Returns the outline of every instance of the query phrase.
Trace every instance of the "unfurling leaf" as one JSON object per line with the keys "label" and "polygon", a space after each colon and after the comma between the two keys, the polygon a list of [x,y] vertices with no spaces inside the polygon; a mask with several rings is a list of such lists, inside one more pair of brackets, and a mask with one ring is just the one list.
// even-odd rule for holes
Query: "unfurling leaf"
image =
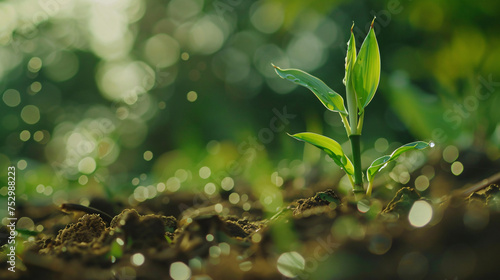
{"label": "unfurling leaf", "polygon": [[432,142],[430,143],[425,142],[421,141],[409,143],[400,147],[393,151],[392,155],[387,155],[377,158],[370,166],[367,170],[367,178],[369,182],[373,182],[374,175],[387,165],[390,162],[397,159],[401,154],[407,151],[414,150],[420,150],[429,147],[433,146]]}
{"label": "unfurling leaf", "polygon": [[379,84],[381,68],[379,48],[378,45],[373,27],[373,20],[370,30],[361,47],[355,62],[353,70],[353,84],[357,97],[358,106],[360,113],[363,113],[364,109],[370,102],[374,96]]}
{"label": "unfurling leaf", "polygon": [[315,133],[306,132],[302,133],[298,133],[290,136],[298,140],[306,142],[315,146],[321,149],[329,155],[334,161],[337,165],[344,169],[346,173],[350,175],[354,174],[354,168],[350,160],[345,155],[339,143],[332,139]]}
{"label": "unfurling leaf", "polygon": [[323,81],[303,71],[296,69],[281,69],[278,67],[273,65],[277,74],[282,78],[293,82],[297,84],[305,87],[312,91],[325,107],[331,111],[338,112],[347,116],[347,112],[344,105],[344,101],[342,97],[337,93],[326,85]]}
{"label": "unfurling leaf", "polygon": [[349,40],[347,44],[347,51],[345,61],[345,76],[343,80],[343,84],[347,86],[347,82],[352,78],[352,72],[353,66],[356,60],[356,49],[355,38],[353,32],[354,22],[351,28],[351,35]]}

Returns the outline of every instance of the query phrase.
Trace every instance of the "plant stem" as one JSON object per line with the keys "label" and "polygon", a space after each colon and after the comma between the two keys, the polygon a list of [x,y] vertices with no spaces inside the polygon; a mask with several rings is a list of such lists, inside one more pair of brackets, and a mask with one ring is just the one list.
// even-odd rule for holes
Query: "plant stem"
{"label": "plant stem", "polygon": [[348,113],[350,129],[350,133],[348,133],[349,137],[352,134],[359,134],[358,129],[358,110],[356,98],[356,95],[352,86],[350,79],[349,78],[347,82],[346,93],[348,109],[349,115]]}
{"label": "plant stem", "polygon": [[364,121],[364,110],[359,117],[358,121],[357,132],[357,133],[361,135],[362,131],[362,129]]}
{"label": "plant stem", "polygon": [[353,134],[349,136],[349,137],[351,144],[352,151],[352,155],[354,170],[354,185],[353,190],[355,194],[356,195],[364,192],[361,168],[361,164],[360,141],[360,136],[362,135],[357,134]]}
{"label": "plant stem", "polygon": [[352,187],[354,188],[354,183],[353,179],[351,175],[347,174],[347,175]]}
{"label": "plant stem", "polygon": [[372,193],[373,185],[373,181],[370,181],[368,185],[367,191],[366,194],[369,198],[370,197]]}
{"label": "plant stem", "polygon": [[346,115],[344,115],[340,113],[339,114],[341,117],[343,123],[346,130],[347,135],[350,135],[351,133],[351,129],[349,125],[349,123],[347,119]]}

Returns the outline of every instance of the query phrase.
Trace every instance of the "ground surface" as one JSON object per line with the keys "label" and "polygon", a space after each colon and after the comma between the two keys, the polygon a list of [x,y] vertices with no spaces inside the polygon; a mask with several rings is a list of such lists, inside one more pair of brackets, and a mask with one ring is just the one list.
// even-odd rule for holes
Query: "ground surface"
{"label": "ground surface", "polygon": [[373,279],[493,279],[498,272],[498,253],[500,249],[500,195],[498,185],[491,184],[468,196],[459,193],[446,196],[440,200],[430,201],[411,188],[401,188],[391,201],[365,200],[355,203],[328,190],[291,202],[274,216],[265,219],[257,206],[246,212],[238,205],[233,205],[221,198],[219,202],[201,207],[187,207],[184,202],[193,200],[189,195],[165,195],[144,202],[133,208],[100,199],[92,200],[91,205],[110,214],[109,218],[96,214],[86,214],[69,205],[64,210],[76,215],[63,214],[58,207],[24,207],[24,214],[29,215],[36,223],[44,226],[43,231],[26,242],[24,252],[20,253],[16,273],[8,272],[4,253],[0,278],[5,279],[173,279],[245,279]]}

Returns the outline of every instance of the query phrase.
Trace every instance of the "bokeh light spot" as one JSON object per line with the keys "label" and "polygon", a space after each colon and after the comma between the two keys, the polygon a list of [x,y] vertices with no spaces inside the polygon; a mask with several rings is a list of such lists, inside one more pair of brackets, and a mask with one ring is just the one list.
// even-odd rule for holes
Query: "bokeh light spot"
{"label": "bokeh light spot", "polygon": [[222,212],[224,208],[222,204],[218,203],[214,206],[214,208],[215,212],[219,213],[223,213]]}
{"label": "bokeh light spot", "polygon": [[26,169],[27,165],[28,165],[26,160],[19,160],[17,164],[17,167],[21,170],[22,170]]}
{"label": "bokeh light spot", "polygon": [[233,189],[234,185],[234,180],[230,177],[225,177],[221,182],[221,188],[226,191],[229,191]]}
{"label": "bokeh light spot", "polygon": [[204,166],[199,169],[199,174],[200,178],[205,179],[209,178],[211,174],[211,171],[209,167],[205,166]]}
{"label": "bokeh light spot", "polygon": [[219,19],[208,17],[210,16],[205,16],[197,21],[191,28],[189,32],[189,40],[190,46],[192,50],[201,54],[211,54],[219,50],[222,46],[225,38],[223,32],[215,22],[216,19],[219,23],[220,21]]}
{"label": "bokeh light spot", "polygon": [[88,182],[88,177],[85,175],[81,175],[78,179],[78,183],[81,185],[86,185]]}
{"label": "bokeh light spot", "polygon": [[271,179],[272,183],[279,187],[283,185],[284,181],[282,177],[280,176],[279,176],[278,172],[273,172],[271,175]]}
{"label": "bokeh light spot", "polygon": [[177,62],[179,58],[180,51],[180,47],[178,42],[173,38],[166,34],[158,34],[148,39],[146,42],[144,50],[144,54],[149,63],[157,67],[164,68],[171,66]]}
{"label": "bokeh light spot", "polygon": [[207,234],[206,237],[206,239],[208,242],[212,242],[214,240],[214,236],[211,234]]}
{"label": "bokeh light spot", "polygon": [[180,169],[176,170],[174,175],[178,178],[181,183],[186,181],[188,179],[189,175],[189,173],[184,169]]}
{"label": "bokeh light spot", "polygon": [[456,176],[458,176],[463,172],[464,168],[463,164],[461,162],[457,161],[456,161],[452,163],[451,168],[451,172]]}
{"label": "bokeh light spot", "polygon": [[157,190],[157,192],[161,192],[165,191],[166,187],[166,186],[163,182],[159,182],[161,183],[158,183],[156,188]]}
{"label": "bokeh light spot", "polygon": [[410,178],[410,174],[408,172],[404,171],[400,173],[398,177],[398,181],[402,184],[407,184],[409,182]]}
{"label": "bokeh light spot", "polygon": [[33,73],[35,73],[39,71],[41,69],[42,65],[42,60],[38,57],[32,57],[29,61],[27,66],[29,71]]}
{"label": "bokeh light spot", "polygon": [[44,139],[44,135],[43,131],[36,131],[33,136],[33,139],[38,142],[40,142]]}
{"label": "bokeh light spot", "polygon": [[195,102],[197,100],[198,96],[196,92],[194,91],[189,91],[187,94],[187,100],[191,102]]}
{"label": "bokeh light spot", "polygon": [[52,194],[53,190],[54,189],[50,186],[47,186],[44,191],[43,194],[47,196],[50,196]]}
{"label": "bokeh light spot", "polygon": [[359,212],[364,213],[368,212],[370,209],[371,208],[370,203],[367,199],[362,199],[357,203],[357,207]]}
{"label": "bokeh light spot", "polygon": [[389,147],[389,144],[387,139],[383,138],[378,138],[375,142],[374,147],[376,151],[381,153],[386,151]]}
{"label": "bokeh light spot", "polygon": [[30,85],[29,90],[30,90],[30,94],[34,95],[35,94],[42,90],[42,85],[41,83],[36,81],[37,82],[34,82]]}
{"label": "bokeh light spot", "polygon": [[29,140],[31,136],[31,133],[27,130],[23,130],[20,134],[20,140],[24,141],[25,142]]}
{"label": "bokeh light spot", "polygon": [[39,184],[38,186],[37,184],[36,191],[39,193],[43,193],[45,189],[45,186],[43,184]]}
{"label": "bokeh light spot", "polygon": [[251,11],[250,19],[252,23],[256,29],[263,33],[270,34],[276,32],[282,25],[284,21],[285,16],[284,9],[281,3],[277,2],[271,2],[259,1],[252,6]]}
{"label": "bokeh light spot", "polygon": [[443,150],[443,158],[446,162],[451,163],[455,161],[458,157],[459,156],[459,152],[458,148],[452,145],[448,146]]}
{"label": "bokeh light spot", "polygon": [[242,207],[243,207],[243,210],[248,211],[252,208],[252,207],[251,203],[247,202],[245,202]]}
{"label": "bokeh light spot", "polygon": [[204,188],[205,193],[209,195],[211,195],[215,193],[216,189],[216,188],[215,184],[211,183],[207,183]]}
{"label": "bokeh light spot", "polygon": [[177,20],[183,20],[191,18],[195,16],[201,12],[203,7],[203,1],[195,0],[173,0],[168,3],[167,10],[169,16]]}
{"label": "bokeh light spot", "polygon": [[415,181],[415,188],[419,191],[425,191],[429,186],[429,181],[428,177],[424,175],[421,175],[417,177]]}
{"label": "bokeh light spot", "polygon": [[166,185],[167,190],[171,192],[175,192],[180,189],[181,184],[180,180],[176,177],[172,177],[167,180]]}
{"label": "bokeh light spot", "polygon": [[50,54],[45,61],[44,72],[48,77],[57,82],[60,82],[68,80],[74,76],[78,72],[79,66],[79,61],[77,56],[75,53],[68,51],[57,51]]}
{"label": "bokeh light spot", "polygon": [[262,238],[262,235],[260,233],[257,233],[253,234],[251,238],[252,240],[252,242],[257,243],[261,242]]}
{"label": "bokeh light spot", "polygon": [[17,228],[24,229],[32,231],[35,230],[35,226],[34,222],[31,218],[27,217],[20,217],[16,225]]}
{"label": "bokeh light spot", "polygon": [[145,261],[145,257],[141,253],[137,253],[131,256],[131,263],[136,266],[141,266]]}
{"label": "bokeh light spot", "polygon": [[311,71],[317,68],[322,65],[325,61],[325,47],[323,43],[317,36],[312,33],[305,33],[292,39],[290,43],[287,48],[286,52],[290,58],[294,66],[305,71]]}
{"label": "bokeh light spot", "polygon": [[229,202],[232,204],[236,204],[240,201],[240,197],[238,193],[231,193],[229,196]]}
{"label": "bokeh light spot", "polygon": [[144,201],[148,198],[149,194],[148,192],[148,188],[147,188],[143,186],[138,186],[134,191],[134,199],[139,202],[143,202]]}
{"label": "bokeh light spot", "polygon": [[377,234],[371,237],[370,242],[368,246],[369,251],[374,254],[378,255],[382,255],[386,253],[391,248],[392,244],[392,239],[390,235],[388,234],[384,234],[380,233],[382,234]]}
{"label": "bokeh light spot", "polygon": [[132,185],[136,186],[140,183],[140,179],[138,178],[133,178],[131,182],[132,184]]}
{"label": "bokeh light spot", "polygon": [[40,113],[39,108],[33,105],[28,105],[24,107],[21,112],[21,117],[24,122],[28,124],[36,124],[40,119]]}
{"label": "bokeh light spot", "polygon": [[84,157],[78,164],[78,170],[82,173],[86,174],[90,174],[94,172],[96,168],[96,164],[95,160],[91,157]]}
{"label": "bokeh light spot", "polygon": [[149,161],[153,158],[153,153],[150,151],[145,151],[143,155],[144,160]]}
{"label": "bokeh light spot", "polygon": [[170,269],[170,277],[174,280],[186,280],[190,278],[191,276],[191,270],[187,265],[182,262],[175,262],[171,264]]}
{"label": "bokeh light spot", "polygon": [[123,246],[125,243],[123,239],[119,238],[117,238],[116,241],[117,244],[121,246]]}
{"label": "bokeh light spot", "polygon": [[253,265],[251,261],[245,261],[239,264],[239,266],[240,270],[245,271],[243,272],[250,271],[252,269]]}
{"label": "bokeh light spot", "polygon": [[10,107],[15,107],[19,105],[21,101],[20,93],[16,90],[12,89],[9,89],[5,91],[2,98],[5,104]]}
{"label": "bokeh light spot", "polygon": [[130,61],[121,61],[119,62],[105,62],[99,66],[96,77],[99,88],[105,97],[111,100],[122,100],[130,105],[134,104],[138,101],[138,97],[149,91],[154,86],[156,79],[156,75],[153,69],[145,63],[140,61],[128,62]]}
{"label": "bokeh light spot", "polygon": [[277,269],[282,275],[286,277],[293,278],[300,274],[305,268],[305,260],[298,252],[292,251],[293,252],[288,252],[281,254],[277,261]]}
{"label": "bokeh light spot", "polygon": [[409,213],[408,218],[409,221],[412,226],[417,227],[422,227],[428,224],[431,220],[433,216],[433,210],[431,205],[427,202],[423,200],[419,200],[414,203]]}

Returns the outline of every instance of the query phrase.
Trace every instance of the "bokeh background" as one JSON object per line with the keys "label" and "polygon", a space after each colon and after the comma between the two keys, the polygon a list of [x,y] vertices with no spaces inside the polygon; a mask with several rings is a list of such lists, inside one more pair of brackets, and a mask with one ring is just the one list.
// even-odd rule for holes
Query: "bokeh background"
{"label": "bokeh background", "polygon": [[[381,53],[382,75],[378,92],[368,108],[363,133],[363,158],[365,167],[373,160],[403,143],[419,140],[435,141],[435,150],[404,157],[392,170],[380,175],[387,189],[403,184],[416,185],[422,191],[444,192],[484,178],[498,171],[500,139],[500,40],[499,25],[500,1],[391,0],[387,1],[211,0],[107,0],[103,1],[31,0],[0,1],[0,171],[0,180],[6,182],[8,165],[17,166],[17,198],[35,204],[59,204],[68,200],[86,204],[92,196],[120,199],[133,205],[162,193],[199,192],[208,199],[221,193],[228,195],[230,202],[251,209],[248,196],[253,196],[272,213],[283,203],[285,190],[302,190],[319,182],[328,182],[325,187],[345,186],[342,172],[320,152],[288,137],[286,133],[309,131],[326,134],[350,149],[339,116],[327,111],[311,93],[281,79],[274,73],[271,62],[283,68],[300,68],[322,79],[331,87],[343,95],[344,57],[352,23],[359,48],[373,18]],[[2,183],[2,200],[7,191],[6,183]],[[423,168],[416,176],[411,172],[418,168]],[[436,179],[441,172],[446,180]]]}

